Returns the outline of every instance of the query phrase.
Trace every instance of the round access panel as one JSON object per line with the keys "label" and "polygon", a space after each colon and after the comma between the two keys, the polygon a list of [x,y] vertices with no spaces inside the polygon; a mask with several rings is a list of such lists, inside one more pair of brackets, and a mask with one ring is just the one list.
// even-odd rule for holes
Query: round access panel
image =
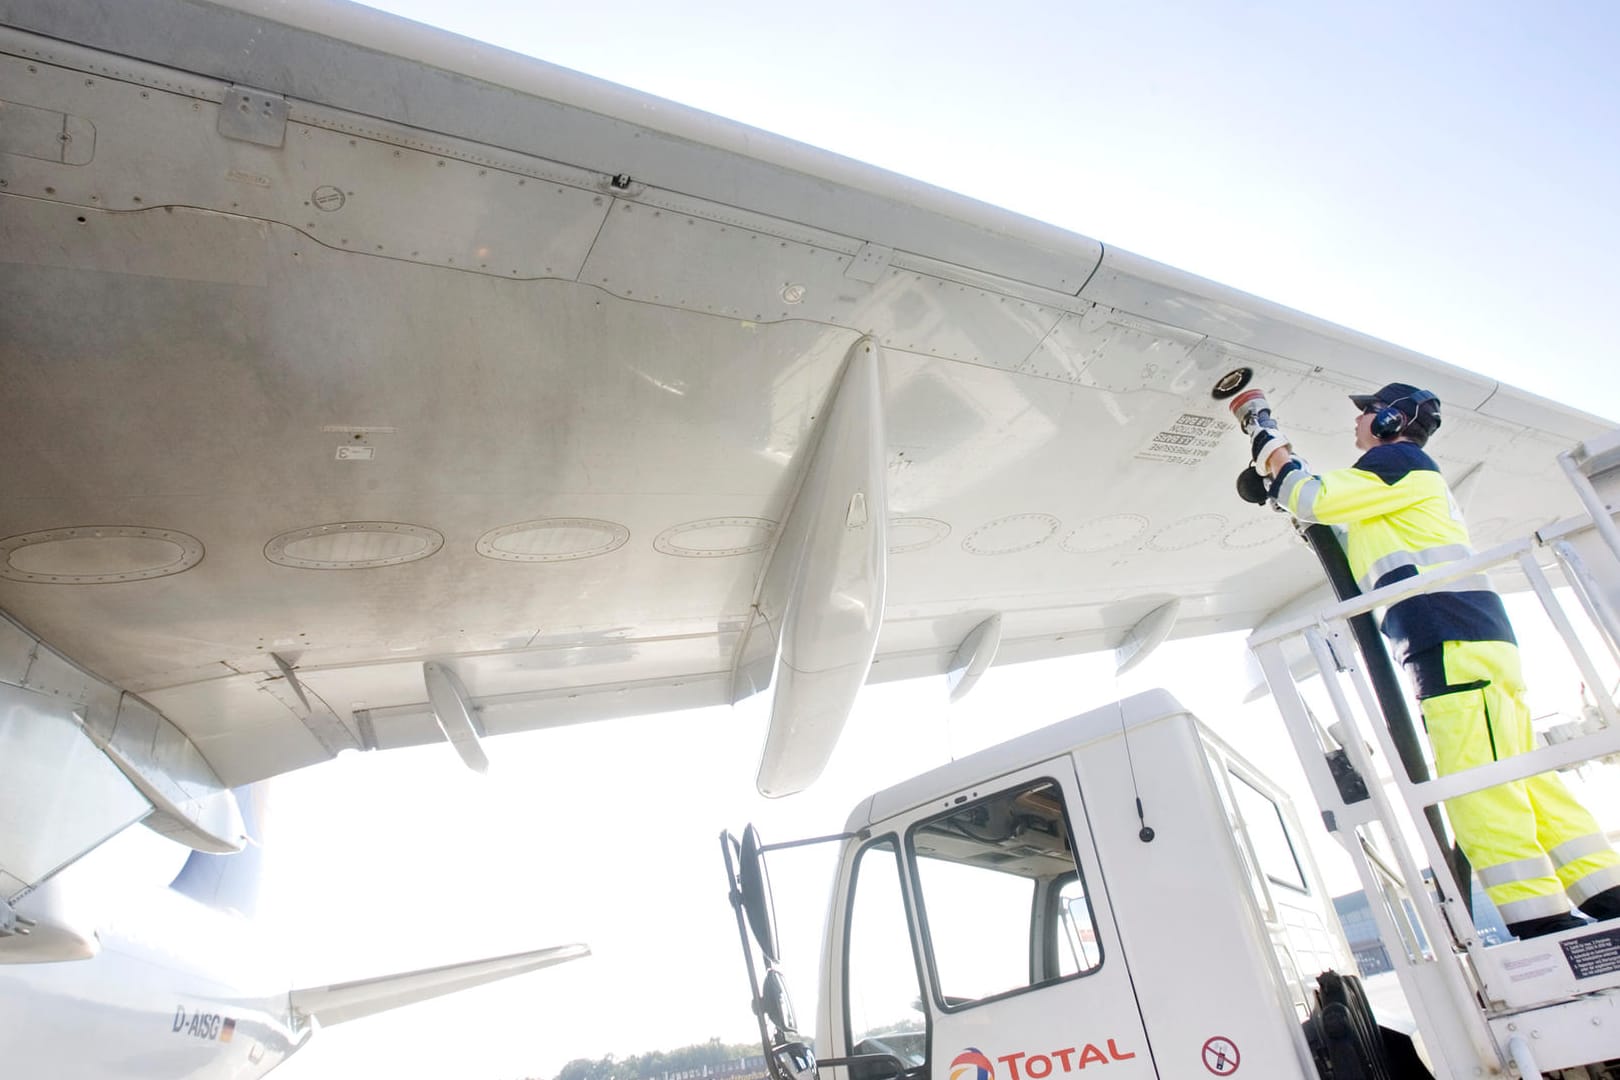
{"label": "round access panel", "polygon": [[1065,551],[1077,554],[1089,554],[1118,549],[1136,543],[1149,527],[1150,521],[1147,516],[1131,513],[1119,513],[1098,518],[1080,525],[1064,538],[1060,546]]}
{"label": "round access panel", "polygon": [[890,520],[888,524],[889,554],[899,554],[919,551],[935,545],[945,539],[951,531],[951,525],[941,520],[924,517],[904,517]]}
{"label": "round access panel", "polygon": [[477,552],[486,558],[515,562],[555,562],[587,559],[609,553],[623,546],[629,539],[630,529],[616,522],[585,518],[548,518],[506,525],[487,532],[477,540]]}
{"label": "round access panel", "polygon": [[424,559],[436,553],[445,543],[442,534],[428,527],[398,522],[359,521],[329,523],[279,534],[265,545],[264,554],[271,563],[294,568],[328,570],[349,570],[392,566]]}
{"label": "round access panel", "polygon": [[962,549],[976,555],[1004,555],[1028,550],[1046,543],[1058,530],[1060,522],[1056,516],[1042,513],[1026,513],[996,519],[981,526],[963,540]]}
{"label": "round access panel", "polygon": [[21,582],[60,584],[97,584],[147,580],[181,573],[200,563],[205,553],[202,543],[190,535],[172,530],[135,526],[77,526],[20,534],[0,540],[0,577]]}
{"label": "round access panel", "polygon": [[679,524],[664,530],[653,541],[654,548],[664,554],[686,558],[717,558],[749,554],[763,550],[768,544],[777,526],[776,522],[758,517],[717,517]]}
{"label": "round access panel", "polygon": [[1184,518],[1169,525],[1150,538],[1145,545],[1149,550],[1160,552],[1175,552],[1196,546],[1214,537],[1226,524],[1226,517],[1218,514],[1199,514]]}
{"label": "round access panel", "polygon": [[1239,524],[1227,532],[1221,539],[1221,546],[1230,549],[1242,549],[1259,547],[1296,534],[1290,516],[1283,514],[1269,513],[1262,516]]}

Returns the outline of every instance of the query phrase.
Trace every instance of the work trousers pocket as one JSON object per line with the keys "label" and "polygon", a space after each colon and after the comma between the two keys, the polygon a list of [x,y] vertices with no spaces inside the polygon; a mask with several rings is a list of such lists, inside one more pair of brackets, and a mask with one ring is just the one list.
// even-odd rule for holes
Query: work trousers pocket
{"label": "work trousers pocket", "polygon": [[1495,761],[1498,757],[1485,689],[1477,688],[1423,698],[1419,703],[1428,733],[1437,773],[1442,776]]}

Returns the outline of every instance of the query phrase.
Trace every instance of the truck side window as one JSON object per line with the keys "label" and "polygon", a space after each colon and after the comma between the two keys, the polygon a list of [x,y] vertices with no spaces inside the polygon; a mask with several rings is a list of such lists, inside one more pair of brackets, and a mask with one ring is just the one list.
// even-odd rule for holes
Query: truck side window
{"label": "truck side window", "polygon": [[1101,961],[1084,881],[1073,857],[1061,788],[1048,779],[991,796],[918,823],[909,832],[929,960],[942,1007],[951,1009],[1097,969]]}
{"label": "truck side window", "polygon": [[[910,929],[902,891],[897,844],[892,836],[865,847],[856,858],[848,920],[845,997],[851,1054],[892,1054],[909,1067],[925,1065],[927,1053],[926,1017],[922,1008],[921,981],[911,943]],[[850,1072],[855,1078],[893,1076],[893,1067],[855,1066]]]}
{"label": "truck side window", "polygon": [[1273,883],[1302,892],[1307,891],[1306,882],[1280,809],[1273,799],[1233,772],[1231,776],[1234,798],[1260,865],[1261,872]]}

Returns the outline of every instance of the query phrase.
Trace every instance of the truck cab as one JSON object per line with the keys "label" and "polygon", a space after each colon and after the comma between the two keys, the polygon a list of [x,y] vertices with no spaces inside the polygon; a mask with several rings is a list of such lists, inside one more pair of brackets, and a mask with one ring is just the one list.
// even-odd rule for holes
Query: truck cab
{"label": "truck cab", "polygon": [[848,821],[829,911],[815,1046],[839,1079],[870,1080],[900,1072],[918,1080],[1047,1080],[1089,1070],[1116,1077],[1247,1075],[1272,1078],[1317,1076],[1302,1028],[1317,972],[1355,967],[1288,799],[1162,689],[1129,698],[977,753],[878,793],[862,803]]}

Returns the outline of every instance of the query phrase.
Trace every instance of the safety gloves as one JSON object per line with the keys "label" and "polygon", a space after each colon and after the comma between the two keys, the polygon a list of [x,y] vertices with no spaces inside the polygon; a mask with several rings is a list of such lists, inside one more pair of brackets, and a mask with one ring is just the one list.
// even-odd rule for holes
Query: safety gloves
{"label": "safety gloves", "polygon": [[1278,453],[1288,448],[1291,442],[1276,426],[1261,426],[1256,430],[1251,442],[1251,454],[1255,469],[1264,476],[1275,476],[1277,469],[1273,459]]}
{"label": "safety gloves", "polygon": [[1254,462],[1240,474],[1237,481],[1237,492],[1242,499],[1255,505],[1263,505],[1272,499],[1281,471],[1285,468],[1284,457],[1297,462],[1290,454],[1281,454],[1290,448],[1290,439],[1268,418],[1256,428],[1251,440],[1251,455]]}
{"label": "safety gloves", "polygon": [[[1283,452],[1289,449],[1290,441],[1280,430],[1272,418],[1270,405],[1262,390],[1251,387],[1231,397],[1229,407],[1241,431],[1251,436],[1251,464],[1238,477],[1236,487],[1238,495],[1247,502],[1258,505],[1272,504],[1275,509],[1283,509],[1274,502],[1280,472],[1289,467],[1279,456],[1289,457],[1292,467],[1302,467],[1302,462]],[[1237,378],[1236,387],[1243,387],[1251,373],[1246,369],[1231,373],[1222,383]],[[1219,384],[1216,396],[1221,397]]]}

